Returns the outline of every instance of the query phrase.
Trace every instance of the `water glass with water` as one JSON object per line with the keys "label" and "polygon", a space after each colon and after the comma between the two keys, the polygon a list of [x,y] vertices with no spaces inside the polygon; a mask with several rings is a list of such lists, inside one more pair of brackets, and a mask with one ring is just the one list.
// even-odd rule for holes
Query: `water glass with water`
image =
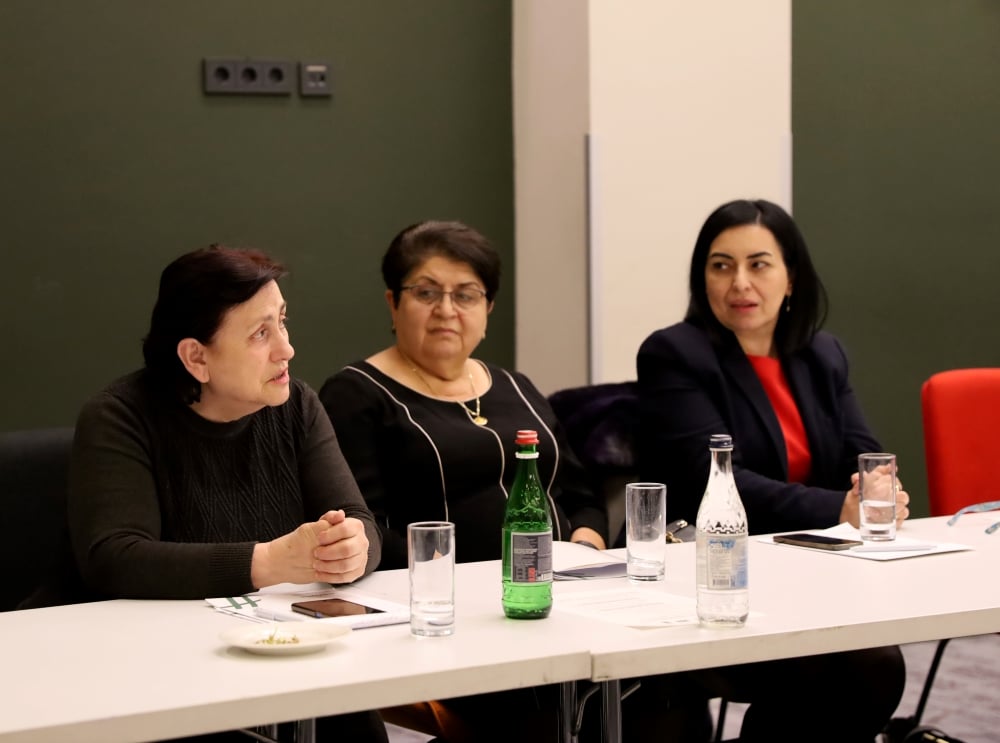
{"label": "water glass with water", "polygon": [[418,636],[444,636],[453,634],[455,625],[454,596],[455,540],[454,524],[449,521],[412,522],[407,528],[410,593],[410,623],[411,633]]}
{"label": "water glass with water", "polygon": [[628,483],[626,487],[625,518],[628,578],[633,581],[657,581],[665,578],[666,523],[666,485],[659,483]]}
{"label": "water glass with water", "polygon": [[890,541],[896,539],[896,495],[897,491],[896,468],[896,455],[888,453],[864,453],[859,455],[858,460],[860,507],[860,533],[863,541]]}

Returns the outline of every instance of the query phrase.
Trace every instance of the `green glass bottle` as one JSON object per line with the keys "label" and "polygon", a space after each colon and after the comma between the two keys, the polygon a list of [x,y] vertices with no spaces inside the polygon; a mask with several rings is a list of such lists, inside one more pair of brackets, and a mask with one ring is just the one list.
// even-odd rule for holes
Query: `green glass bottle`
{"label": "green glass bottle", "polygon": [[514,482],[507,500],[502,531],[502,605],[506,617],[520,619],[537,619],[547,617],[552,607],[552,516],[547,494],[541,483],[537,468],[537,432],[533,430],[518,430],[516,440],[518,462]]}

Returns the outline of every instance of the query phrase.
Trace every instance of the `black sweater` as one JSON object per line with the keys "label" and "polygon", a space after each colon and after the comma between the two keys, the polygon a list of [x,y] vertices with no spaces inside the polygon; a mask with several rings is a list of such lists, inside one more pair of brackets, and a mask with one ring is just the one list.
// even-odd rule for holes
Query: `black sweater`
{"label": "black sweater", "polygon": [[229,423],[213,423],[155,389],[143,370],[118,380],[85,405],[78,419],[72,457],[68,505],[70,532],[78,565],[90,590],[107,597],[187,599],[239,595],[254,589],[249,575],[254,544],[279,537],[335,508],[363,521],[370,544],[366,574],[377,567],[382,540],[338,446],[337,439],[313,389],[293,378],[288,401]]}

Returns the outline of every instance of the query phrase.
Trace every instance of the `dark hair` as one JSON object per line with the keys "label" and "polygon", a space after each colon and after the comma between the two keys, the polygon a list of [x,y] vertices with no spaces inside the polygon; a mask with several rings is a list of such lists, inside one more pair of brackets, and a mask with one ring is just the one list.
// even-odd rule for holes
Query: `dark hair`
{"label": "dark hair", "polygon": [[382,274],[386,287],[392,291],[394,305],[398,305],[402,283],[411,272],[433,255],[469,265],[485,287],[487,302],[492,302],[499,289],[501,264],[499,256],[488,240],[476,230],[460,222],[454,221],[424,221],[406,227],[393,238],[382,260]]}
{"label": "dark hair", "polygon": [[161,274],[157,301],[152,312],[149,332],[142,342],[146,368],[156,381],[175,392],[185,405],[200,400],[201,384],[188,373],[177,353],[178,342],[186,338],[193,338],[206,345],[211,341],[228,310],[249,300],[265,285],[286,275],[286,268],[258,250],[230,248],[217,244],[182,255],[167,266]]}
{"label": "dark hair", "polygon": [[709,215],[698,234],[691,261],[689,285],[690,299],[685,319],[706,329],[717,343],[731,333],[717,319],[711,309],[707,296],[705,272],[711,245],[721,233],[730,228],[756,224],[769,230],[781,248],[782,256],[793,285],[793,294],[789,301],[789,311],[780,311],[775,333],[775,345],[780,356],[786,356],[807,346],[826,319],[828,304],[826,291],[814,268],[805,240],[791,216],[779,206],[766,200],[737,200],[722,205]]}

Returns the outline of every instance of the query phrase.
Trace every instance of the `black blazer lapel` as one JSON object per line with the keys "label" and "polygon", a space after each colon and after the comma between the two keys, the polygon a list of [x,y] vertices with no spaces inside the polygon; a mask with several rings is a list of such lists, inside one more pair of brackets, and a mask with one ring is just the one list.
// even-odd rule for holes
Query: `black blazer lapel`
{"label": "black blazer lapel", "polygon": [[[818,389],[809,362],[799,354],[786,361],[784,368],[808,438],[811,460],[811,472],[809,481],[826,482],[836,478],[837,462],[831,460],[830,451],[840,451],[842,437],[825,412],[826,396],[821,384]],[[836,446],[831,446],[831,442],[837,442]]]}
{"label": "black blazer lapel", "polygon": [[723,360],[724,369],[737,388],[749,402],[768,437],[782,469],[782,477],[787,481],[788,471],[787,450],[778,419],[760,381],[745,354],[739,346],[735,344],[726,350]]}

